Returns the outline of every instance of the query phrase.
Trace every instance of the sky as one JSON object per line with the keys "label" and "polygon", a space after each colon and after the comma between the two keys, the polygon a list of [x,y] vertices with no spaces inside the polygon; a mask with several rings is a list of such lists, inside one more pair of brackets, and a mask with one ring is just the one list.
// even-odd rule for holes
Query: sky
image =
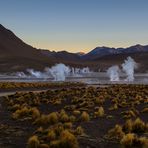
{"label": "sky", "polygon": [[0,24],[11,30],[20,38],[25,42],[37,48],[53,50],[57,51],[66,50],[70,52],[88,52],[98,46],[119,47],[126,47],[131,46],[136,44],[140,44],[144,45],[148,44],[148,0],[0,0]]}

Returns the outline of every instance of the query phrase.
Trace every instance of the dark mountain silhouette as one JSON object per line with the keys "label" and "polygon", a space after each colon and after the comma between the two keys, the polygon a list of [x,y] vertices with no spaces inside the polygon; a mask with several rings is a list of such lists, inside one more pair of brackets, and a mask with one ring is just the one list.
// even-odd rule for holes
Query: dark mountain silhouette
{"label": "dark mountain silhouette", "polygon": [[83,58],[88,60],[92,60],[105,56],[110,55],[125,54],[137,53],[142,52],[148,52],[148,46],[144,46],[137,44],[137,45],[126,48],[117,48],[101,47],[97,47],[88,53],[83,56]]}
{"label": "dark mountain silhouette", "polygon": [[68,60],[73,61],[80,60],[81,58],[78,54],[72,53],[65,51],[60,51],[58,52],[46,50],[40,50],[42,54],[43,54],[55,60],[63,60],[70,61]]}
{"label": "dark mountain silhouette", "polygon": [[31,46],[25,43],[20,39],[11,31],[5,28],[4,26],[0,25],[0,70],[1,68],[0,72],[15,71],[23,71],[28,68],[33,68],[37,70],[43,70],[45,67],[53,65],[55,63],[60,62],[67,63],[66,61],[70,60],[70,63],[73,64],[72,60],[76,61],[79,60],[79,56],[75,54],[66,52],[67,51],[56,52],[52,52],[45,50],[41,50],[34,48]]}
{"label": "dark mountain silhouette", "polygon": [[99,69],[104,70],[113,64],[119,64],[128,56],[129,56],[133,57],[136,61],[140,63],[141,67],[138,69],[144,71],[148,70],[148,59],[148,46],[137,45],[129,47],[130,48],[117,48],[101,47],[97,47],[91,51],[89,53],[85,54],[81,52],[77,53],[72,53],[65,51],[56,52],[47,50],[37,49],[25,43],[20,39],[11,31],[5,28],[4,26],[0,25],[0,72],[5,72],[24,71],[28,68],[32,68],[36,70],[43,70],[46,66],[51,66],[56,63],[60,63],[61,62],[71,66],[77,67],[81,67],[88,66],[93,69],[97,70]]}

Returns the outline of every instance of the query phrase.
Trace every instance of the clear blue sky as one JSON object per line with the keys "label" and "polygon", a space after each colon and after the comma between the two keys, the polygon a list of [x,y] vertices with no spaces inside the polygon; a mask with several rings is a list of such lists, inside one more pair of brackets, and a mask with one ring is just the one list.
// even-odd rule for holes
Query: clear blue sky
{"label": "clear blue sky", "polygon": [[97,46],[124,47],[136,44],[148,44],[148,0],[0,0],[0,23],[6,27],[12,30],[18,36],[26,42],[37,48],[41,48],[58,51],[63,50],[67,50],[72,52],[76,52],[81,51],[87,52]]}

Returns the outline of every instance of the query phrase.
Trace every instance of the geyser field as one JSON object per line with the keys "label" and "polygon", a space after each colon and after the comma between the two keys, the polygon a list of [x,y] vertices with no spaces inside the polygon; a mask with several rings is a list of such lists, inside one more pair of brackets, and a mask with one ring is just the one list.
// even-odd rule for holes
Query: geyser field
{"label": "geyser field", "polygon": [[71,148],[107,148],[105,147],[114,148],[126,147],[141,148],[148,148],[148,73],[136,73],[135,70],[138,69],[138,64],[129,56],[123,63],[122,65],[113,65],[106,70],[106,72],[95,72],[88,67],[78,68],[70,67],[61,63],[47,68],[43,71],[36,71],[32,69],[27,69],[23,72],[4,74],[0,75],[0,148]]}
{"label": "geyser field", "polygon": [[80,68],[76,68],[64,65],[65,64],[59,63],[61,64],[56,64],[50,68],[48,67],[45,68],[44,71],[37,71],[33,69],[28,69],[27,68],[25,72],[20,72],[5,74],[1,74],[0,77],[0,81],[25,82],[56,82],[64,82],[62,81],[71,82],[82,82],[88,84],[93,84],[97,85],[102,84],[127,84],[125,83],[132,84],[148,84],[148,73],[135,73],[135,70],[138,69],[138,64],[131,57],[127,57],[123,63],[122,65],[114,65],[108,68],[109,69],[105,72],[97,72],[92,70],[91,71],[89,67]]}

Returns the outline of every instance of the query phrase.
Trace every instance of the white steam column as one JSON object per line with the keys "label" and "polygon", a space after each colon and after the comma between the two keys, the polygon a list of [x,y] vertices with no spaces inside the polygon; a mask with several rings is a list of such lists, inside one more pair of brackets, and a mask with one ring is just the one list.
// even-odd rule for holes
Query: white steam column
{"label": "white steam column", "polygon": [[137,67],[137,63],[134,61],[135,60],[130,57],[127,57],[127,58],[122,65],[122,68],[125,73],[126,73],[127,77],[125,80],[126,81],[134,81],[134,71]]}
{"label": "white steam column", "polygon": [[119,81],[120,80],[119,77],[119,73],[120,71],[119,66],[115,65],[116,66],[111,66],[107,71],[108,76],[110,77],[110,81]]}
{"label": "white steam column", "polygon": [[51,68],[48,69],[51,74],[54,78],[54,81],[65,81],[66,77],[67,76],[68,76],[70,72],[70,68],[67,66],[63,64],[56,64],[56,65],[51,67]]}

